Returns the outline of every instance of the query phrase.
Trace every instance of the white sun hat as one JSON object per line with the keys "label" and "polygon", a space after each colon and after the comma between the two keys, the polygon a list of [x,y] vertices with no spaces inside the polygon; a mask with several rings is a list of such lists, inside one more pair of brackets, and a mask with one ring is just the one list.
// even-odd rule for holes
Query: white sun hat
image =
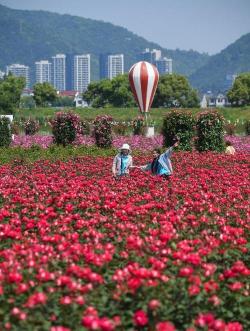
{"label": "white sun hat", "polygon": [[129,150],[130,152],[130,146],[128,144],[124,143],[120,149],[121,150],[125,149],[123,150]]}

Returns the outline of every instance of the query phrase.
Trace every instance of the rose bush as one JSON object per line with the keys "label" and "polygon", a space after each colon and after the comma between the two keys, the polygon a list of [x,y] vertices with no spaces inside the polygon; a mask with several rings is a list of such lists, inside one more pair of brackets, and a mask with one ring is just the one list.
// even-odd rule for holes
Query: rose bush
{"label": "rose bush", "polygon": [[[238,331],[250,329],[249,314],[249,234],[249,180],[246,175],[249,168],[249,154],[239,153],[235,156],[213,153],[180,152],[173,155],[174,175],[169,183],[135,169],[131,173],[131,177],[118,182],[110,175],[111,157],[83,157],[55,163],[45,160],[30,164],[13,163],[0,166],[0,330],[133,330]],[[135,163],[143,164],[149,157],[135,157]]]}
{"label": "rose bush", "polygon": [[95,140],[95,142],[98,147],[107,148],[112,146],[112,121],[113,121],[112,117],[108,116],[109,115],[104,115],[102,116],[97,116],[94,121],[93,124],[93,132]]}
{"label": "rose bush", "polygon": [[77,133],[78,134],[82,133],[83,129],[81,119],[80,121],[80,116],[74,113],[69,111],[70,112],[60,112],[56,113],[55,117],[51,121],[52,130],[53,138],[54,143],[65,146],[74,142],[77,137]]}
{"label": "rose bush", "polygon": [[30,118],[29,119],[25,121],[24,126],[24,130],[26,135],[32,135],[36,134],[39,130],[40,126],[39,122],[36,119]]}
{"label": "rose bush", "polygon": [[[129,144],[132,149],[139,149],[147,151],[163,145],[163,139],[162,135],[158,135],[153,137],[146,137],[139,135],[127,137],[117,135],[113,137],[113,146],[118,148],[125,142]],[[31,146],[35,144],[40,145],[45,148],[49,147],[53,142],[52,136],[37,135],[31,136],[15,135],[14,140],[12,143],[12,146],[21,146],[26,148]],[[237,152],[250,152],[250,136],[225,136],[224,139],[231,141]],[[83,136],[79,135],[74,143],[76,145],[85,145],[90,146],[95,143],[94,138],[89,136]]]}
{"label": "rose bush", "polygon": [[225,120],[223,116],[216,110],[208,110],[202,112],[198,114],[196,125],[197,137],[196,142],[195,140],[197,150],[201,152],[206,151],[216,151],[221,152],[225,150],[224,138],[224,126]]}

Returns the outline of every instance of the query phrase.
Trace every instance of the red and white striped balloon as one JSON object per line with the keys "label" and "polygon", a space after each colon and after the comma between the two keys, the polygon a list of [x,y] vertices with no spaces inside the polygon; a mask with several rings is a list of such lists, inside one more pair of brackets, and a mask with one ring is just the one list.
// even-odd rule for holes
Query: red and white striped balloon
{"label": "red and white striped balloon", "polygon": [[129,71],[129,79],[130,85],[136,101],[142,113],[143,112],[148,112],[153,100],[159,79],[159,74],[157,68],[153,65],[145,61],[141,61],[133,65]]}

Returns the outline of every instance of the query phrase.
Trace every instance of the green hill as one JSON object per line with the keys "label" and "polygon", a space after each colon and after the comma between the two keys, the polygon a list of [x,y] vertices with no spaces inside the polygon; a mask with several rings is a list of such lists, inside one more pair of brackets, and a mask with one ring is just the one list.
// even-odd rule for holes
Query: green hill
{"label": "green hill", "polygon": [[5,66],[14,63],[20,63],[34,67],[34,62],[43,59],[48,59],[57,53],[76,54],[91,53],[91,68],[92,80],[98,79],[99,75],[99,65],[98,61],[100,53],[123,53],[125,57],[125,69],[127,72],[131,65],[136,62],[136,55],[141,52],[146,48],[151,48],[161,49],[164,56],[173,58],[173,70],[178,73],[189,75],[193,73],[207,62],[210,57],[206,54],[201,54],[194,51],[170,50],[164,49],[155,43],[149,42],[124,28],[100,21],[68,15],[63,15],[42,11],[14,10],[0,5],[0,43],[1,47],[0,58],[0,69],[5,71]]}
{"label": "green hill", "polygon": [[224,91],[227,88],[225,87],[227,74],[228,75],[238,74],[242,72],[246,72],[250,71],[250,33],[248,33],[226,48],[218,54],[211,56],[207,63],[190,76],[190,81],[192,85],[202,91],[212,90],[214,92]]}

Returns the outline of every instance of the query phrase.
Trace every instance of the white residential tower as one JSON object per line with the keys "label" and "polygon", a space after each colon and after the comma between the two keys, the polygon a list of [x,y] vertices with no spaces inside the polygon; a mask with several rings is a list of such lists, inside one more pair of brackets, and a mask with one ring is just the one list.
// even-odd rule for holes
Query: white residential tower
{"label": "white residential tower", "polygon": [[78,55],[74,56],[73,73],[73,80],[74,90],[79,92],[83,92],[86,91],[90,82],[90,54],[84,54],[82,55]]}
{"label": "white residential tower", "polygon": [[12,64],[7,66],[7,76],[10,73],[17,77],[24,77],[26,81],[26,85],[25,88],[29,88],[30,86],[30,74],[29,67],[21,64]]}
{"label": "white residential tower", "polygon": [[52,81],[54,88],[58,91],[65,91],[66,89],[66,56],[63,54],[57,54],[57,55],[52,57],[52,77],[53,77]]}

